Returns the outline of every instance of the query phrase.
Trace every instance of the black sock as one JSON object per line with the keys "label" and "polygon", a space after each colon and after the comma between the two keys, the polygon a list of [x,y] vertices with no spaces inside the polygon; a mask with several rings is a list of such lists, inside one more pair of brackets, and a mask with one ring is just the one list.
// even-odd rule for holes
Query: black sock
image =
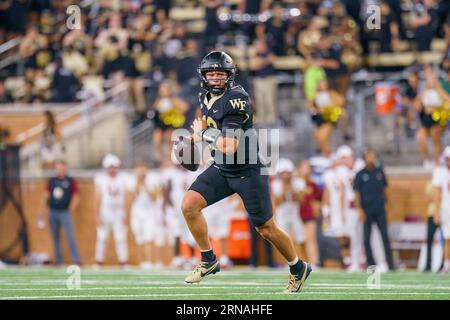
{"label": "black sock", "polygon": [[305,267],[303,261],[299,259],[297,263],[295,265],[291,266],[290,267],[290,272],[292,275],[296,275],[299,276],[303,275],[304,269]]}
{"label": "black sock", "polygon": [[201,255],[202,259],[201,259],[202,261],[211,262],[216,260],[216,256],[214,254],[212,248],[211,250],[205,251],[201,251]]}

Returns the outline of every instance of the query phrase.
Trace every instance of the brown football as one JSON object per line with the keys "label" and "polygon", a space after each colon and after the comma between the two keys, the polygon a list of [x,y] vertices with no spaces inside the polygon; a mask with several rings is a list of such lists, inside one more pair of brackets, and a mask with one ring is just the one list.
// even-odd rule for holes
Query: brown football
{"label": "brown football", "polygon": [[175,152],[175,156],[179,164],[189,171],[196,171],[199,167],[201,155],[199,150],[192,139],[188,137],[180,136],[178,141],[176,142],[176,146],[174,152]]}

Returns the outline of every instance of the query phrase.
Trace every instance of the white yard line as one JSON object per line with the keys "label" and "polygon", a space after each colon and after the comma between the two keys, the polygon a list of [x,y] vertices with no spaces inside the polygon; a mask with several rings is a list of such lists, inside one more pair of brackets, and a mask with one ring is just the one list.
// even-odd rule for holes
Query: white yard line
{"label": "white yard line", "polygon": [[[142,282],[134,286],[98,287],[82,287],[88,283],[82,282],[82,286],[81,290],[128,290],[159,289],[163,290],[186,289],[207,289],[211,290],[218,289],[229,289],[236,285],[235,289],[239,289],[258,288],[262,289],[271,287],[276,288],[283,287],[284,283],[216,283],[218,282],[201,284],[195,285],[181,284],[178,282],[172,286],[167,286],[167,282],[149,282],[147,286],[142,286]],[[405,289],[428,290],[448,290],[450,295],[450,286],[431,286],[427,285],[423,286],[413,285],[398,285],[380,284],[380,289],[385,290],[400,290]],[[339,284],[333,283],[321,284],[313,283],[306,286],[309,287],[323,288],[344,289],[368,289],[366,284]],[[57,287],[55,288],[40,288],[36,287],[32,288],[6,288],[0,286],[1,291],[65,291],[69,289],[65,288]],[[107,284],[103,282],[99,282],[95,284]],[[63,284],[61,281],[57,284]],[[127,285],[131,285],[128,281]],[[118,283],[110,283],[114,285]],[[15,284],[8,284],[12,286]]]}
{"label": "white yard line", "polygon": [[[35,296],[18,296],[0,297],[0,300],[23,299],[52,299],[75,298],[124,298],[153,297],[179,297],[218,296],[266,296],[283,295],[287,296],[286,294],[279,292],[274,293],[216,293],[218,294],[210,293],[197,293],[175,294],[110,294],[94,295],[90,294],[70,295],[57,295]],[[446,293],[408,292],[395,293],[383,292],[377,292],[367,292],[366,295],[402,295],[411,296],[418,295],[422,296],[433,295],[445,295],[450,297],[450,293],[444,292]],[[306,291],[297,295],[300,300],[302,296],[309,295],[316,295],[320,294],[325,295],[334,295],[337,297],[342,296],[359,295],[360,293],[335,292],[311,291]],[[290,297],[296,294],[288,294]]]}

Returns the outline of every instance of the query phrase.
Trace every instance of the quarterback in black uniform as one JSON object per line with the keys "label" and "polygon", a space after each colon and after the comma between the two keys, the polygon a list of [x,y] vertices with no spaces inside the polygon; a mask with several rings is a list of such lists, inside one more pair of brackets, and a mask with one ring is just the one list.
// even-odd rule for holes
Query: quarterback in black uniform
{"label": "quarterback in black uniform", "polygon": [[311,270],[310,265],[299,259],[295,251],[292,241],[287,234],[276,225],[273,218],[268,176],[261,174],[262,165],[257,155],[259,148],[251,145],[256,143],[254,139],[255,135],[253,128],[251,102],[247,93],[242,87],[234,83],[235,73],[235,66],[230,56],[223,52],[214,51],[205,56],[200,64],[198,71],[201,81],[202,90],[199,96],[201,106],[202,118],[195,119],[192,125],[193,132],[192,137],[194,141],[202,140],[211,146],[214,163],[203,172],[190,187],[183,200],[182,209],[185,219],[190,230],[200,248],[202,258],[200,264],[184,279],[188,283],[198,283],[206,276],[220,271],[219,262],[213,252],[208,235],[208,228],[201,210],[210,205],[235,193],[241,197],[252,222],[258,232],[275,246],[287,261],[291,272],[288,285],[284,291],[287,293],[300,291]]}

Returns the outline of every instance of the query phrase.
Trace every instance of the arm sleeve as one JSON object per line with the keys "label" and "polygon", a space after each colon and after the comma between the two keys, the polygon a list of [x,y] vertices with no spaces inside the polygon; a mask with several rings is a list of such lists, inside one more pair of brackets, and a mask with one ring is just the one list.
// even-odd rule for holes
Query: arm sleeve
{"label": "arm sleeve", "polygon": [[222,131],[224,132],[225,129],[238,129],[242,128],[244,118],[242,115],[238,114],[228,114],[230,115],[226,115],[223,121],[222,126]]}

